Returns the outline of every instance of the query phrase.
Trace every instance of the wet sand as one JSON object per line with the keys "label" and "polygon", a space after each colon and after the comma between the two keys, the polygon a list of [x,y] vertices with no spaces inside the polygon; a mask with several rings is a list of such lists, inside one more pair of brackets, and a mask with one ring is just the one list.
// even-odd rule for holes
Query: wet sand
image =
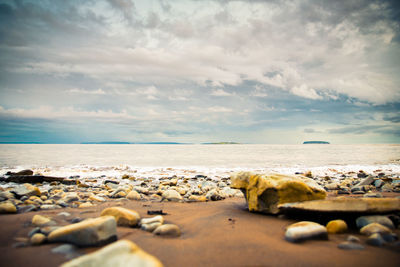
{"label": "wet sand", "polygon": [[[43,267],[52,266],[57,266],[64,262],[68,261],[64,255],[51,253],[51,249],[61,244],[47,244],[39,246],[31,246],[19,248],[12,248],[16,237],[27,237],[28,232],[33,228],[30,224],[32,217],[36,214],[46,215],[54,218],[61,224],[69,224],[56,215],[63,211],[71,213],[71,218],[78,217],[82,218],[97,217],[104,208],[118,205],[138,211],[142,217],[152,217],[147,214],[147,210],[162,210],[169,214],[164,216],[166,223],[175,223],[183,230],[180,238],[167,238],[154,235],[136,228],[130,228],[118,227],[118,238],[131,240],[149,253],[155,256],[166,266],[322,266],[380,266],[400,266],[400,250],[399,246],[372,247],[365,244],[365,237],[358,235],[366,249],[349,251],[338,249],[337,245],[346,239],[349,233],[337,235],[330,235],[328,241],[312,240],[297,244],[290,243],[284,240],[285,227],[296,221],[277,217],[247,212],[244,198],[232,198],[221,201],[202,203],[148,202],[132,201],[110,201],[91,208],[84,209],[70,208],[0,216],[0,254],[2,258],[0,266],[39,266]],[[81,248],[80,252],[85,253],[95,250],[95,248]],[[400,229],[394,231],[400,236]],[[355,229],[352,233],[358,234]]]}

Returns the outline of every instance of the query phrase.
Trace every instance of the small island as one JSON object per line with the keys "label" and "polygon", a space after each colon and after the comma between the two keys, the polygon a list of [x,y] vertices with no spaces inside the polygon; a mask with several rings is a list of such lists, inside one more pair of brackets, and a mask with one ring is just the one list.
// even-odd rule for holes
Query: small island
{"label": "small island", "polygon": [[242,143],[232,142],[211,142],[209,143],[203,143],[201,144],[210,145],[217,145],[232,144],[240,144]]}
{"label": "small island", "polygon": [[329,142],[325,141],[307,141],[303,142],[303,144],[331,144]]}

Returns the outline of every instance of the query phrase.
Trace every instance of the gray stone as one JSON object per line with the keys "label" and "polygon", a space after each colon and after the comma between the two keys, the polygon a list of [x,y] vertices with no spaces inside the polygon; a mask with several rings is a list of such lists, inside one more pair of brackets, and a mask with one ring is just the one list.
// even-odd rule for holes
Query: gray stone
{"label": "gray stone", "polygon": [[152,222],[154,223],[142,224],[141,224],[140,228],[145,231],[152,232],[157,228],[162,225],[160,222]]}
{"label": "gray stone", "polygon": [[366,193],[364,196],[364,197],[377,198],[381,198],[383,197],[381,193],[377,193],[369,192],[370,193]]}
{"label": "gray stone", "polygon": [[375,215],[371,215],[373,216],[362,216],[357,218],[356,220],[356,224],[358,228],[361,228],[369,224],[374,223],[378,223],[387,227],[391,229],[393,229],[395,228],[392,221],[387,217],[385,216]]}
{"label": "gray stone", "polygon": [[328,235],[326,227],[317,223],[308,221],[303,221],[291,225],[287,227],[285,234],[285,239],[290,242],[300,242],[311,239],[327,239]]}
{"label": "gray stone", "polygon": [[170,189],[165,191],[164,191],[161,198],[166,199],[170,201],[179,201],[183,199],[181,195],[175,190]]}
{"label": "gray stone", "polygon": [[40,227],[35,227],[35,228],[31,230],[28,234],[29,237],[32,237],[34,234],[39,233],[40,233]]}
{"label": "gray stone", "polygon": [[62,207],[58,205],[50,204],[43,204],[45,205],[41,205],[40,208],[40,209],[45,210],[57,209],[61,209]]}
{"label": "gray stone", "polygon": [[40,196],[41,192],[40,191],[37,187],[33,186],[30,184],[23,184],[17,186],[11,190],[9,191],[12,193],[17,197],[15,198],[21,198],[25,196],[27,197],[34,196]]}
{"label": "gray stone", "polygon": [[346,241],[351,242],[359,243],[360,241],[361,240],[357,237],[353,235],[349,235],[346,240]]}
{"label": "gray stone", "polygon": [[375,233],[387,234],[392,233],[390,229],[378,223],[371,223],[361,228],[360,231],[361,234],[369,236]]}
{"label": "gray stone", "polygon": [[381,234],[377,233],[375,233],[368,237],[368,240],[367,238],[366,243],[370,245],[375,246],[381,247],[382,246],[386,243],[384,239],[382,238]]}
{"label": "gray stone", "polygon": [[384,181],[380,179],[376,180],[375,180],[373,184],[376,188],[380,188],[384,185]]}
{"label": "gray stone", "polygon": [[173,237],[177,237],[181,235],[181,232],[178,226],[173,224],[165,224],[156,228],[153,233],[156,235],[169,236]]}
{"label": "gray stone", "polygon": [[338,243],[338,248],[345,250],[363,250],[365,247],[358,243],[352,242],[345,241],[347,242],[343,242],[339,244]]}
{"label": "gray stone", "polygon": [[76,246],[69,244],[63,244],[52,249],[51,252],[54,253],[63,254],[67,259],[71,259],[82,255],[78,251]]}

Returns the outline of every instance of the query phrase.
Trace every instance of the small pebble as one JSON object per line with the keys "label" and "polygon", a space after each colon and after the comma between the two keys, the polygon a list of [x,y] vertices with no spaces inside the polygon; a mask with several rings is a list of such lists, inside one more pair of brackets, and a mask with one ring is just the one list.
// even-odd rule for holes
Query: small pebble
{"label": "small pebble", "polygon": [[156,228],[153,233],[156,235],[169,236],[173,237],[177,237],[181,235],[181,232],[178,226],[173,224],[165,224]]}
{"label": "small pebble", "polygon": [[382,238],[381,234],[377,233],[375,233],[368,237],[366,243],[370,245],[375,246],[381,247],[382,246],[386,243],[384,239]]}
{"label": "small pebble", "polygon": [[33,245],[38,245],[43,244],[46,240],[46,236],[44,234],[40,233],[37,233],[35,234],[31,237],[30,242]]}
{"label": "small pebble", "polygon": [[358,243],[346,241],[347,242],[343,242],[338,245],[338,248],[346,250],[363,250],[365,247]]}

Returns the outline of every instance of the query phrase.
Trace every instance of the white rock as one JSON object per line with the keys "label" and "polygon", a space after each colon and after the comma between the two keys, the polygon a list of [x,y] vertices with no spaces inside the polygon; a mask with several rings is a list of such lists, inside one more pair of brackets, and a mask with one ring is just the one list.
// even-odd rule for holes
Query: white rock
{"label": "white rock", "polygon": [[302,221],[288,226],[285,234],[285,238],[287,241],[294,242],[299,242],[310,239],[327,239],[327,230],[324,226],[314,222],[306,221]]}

